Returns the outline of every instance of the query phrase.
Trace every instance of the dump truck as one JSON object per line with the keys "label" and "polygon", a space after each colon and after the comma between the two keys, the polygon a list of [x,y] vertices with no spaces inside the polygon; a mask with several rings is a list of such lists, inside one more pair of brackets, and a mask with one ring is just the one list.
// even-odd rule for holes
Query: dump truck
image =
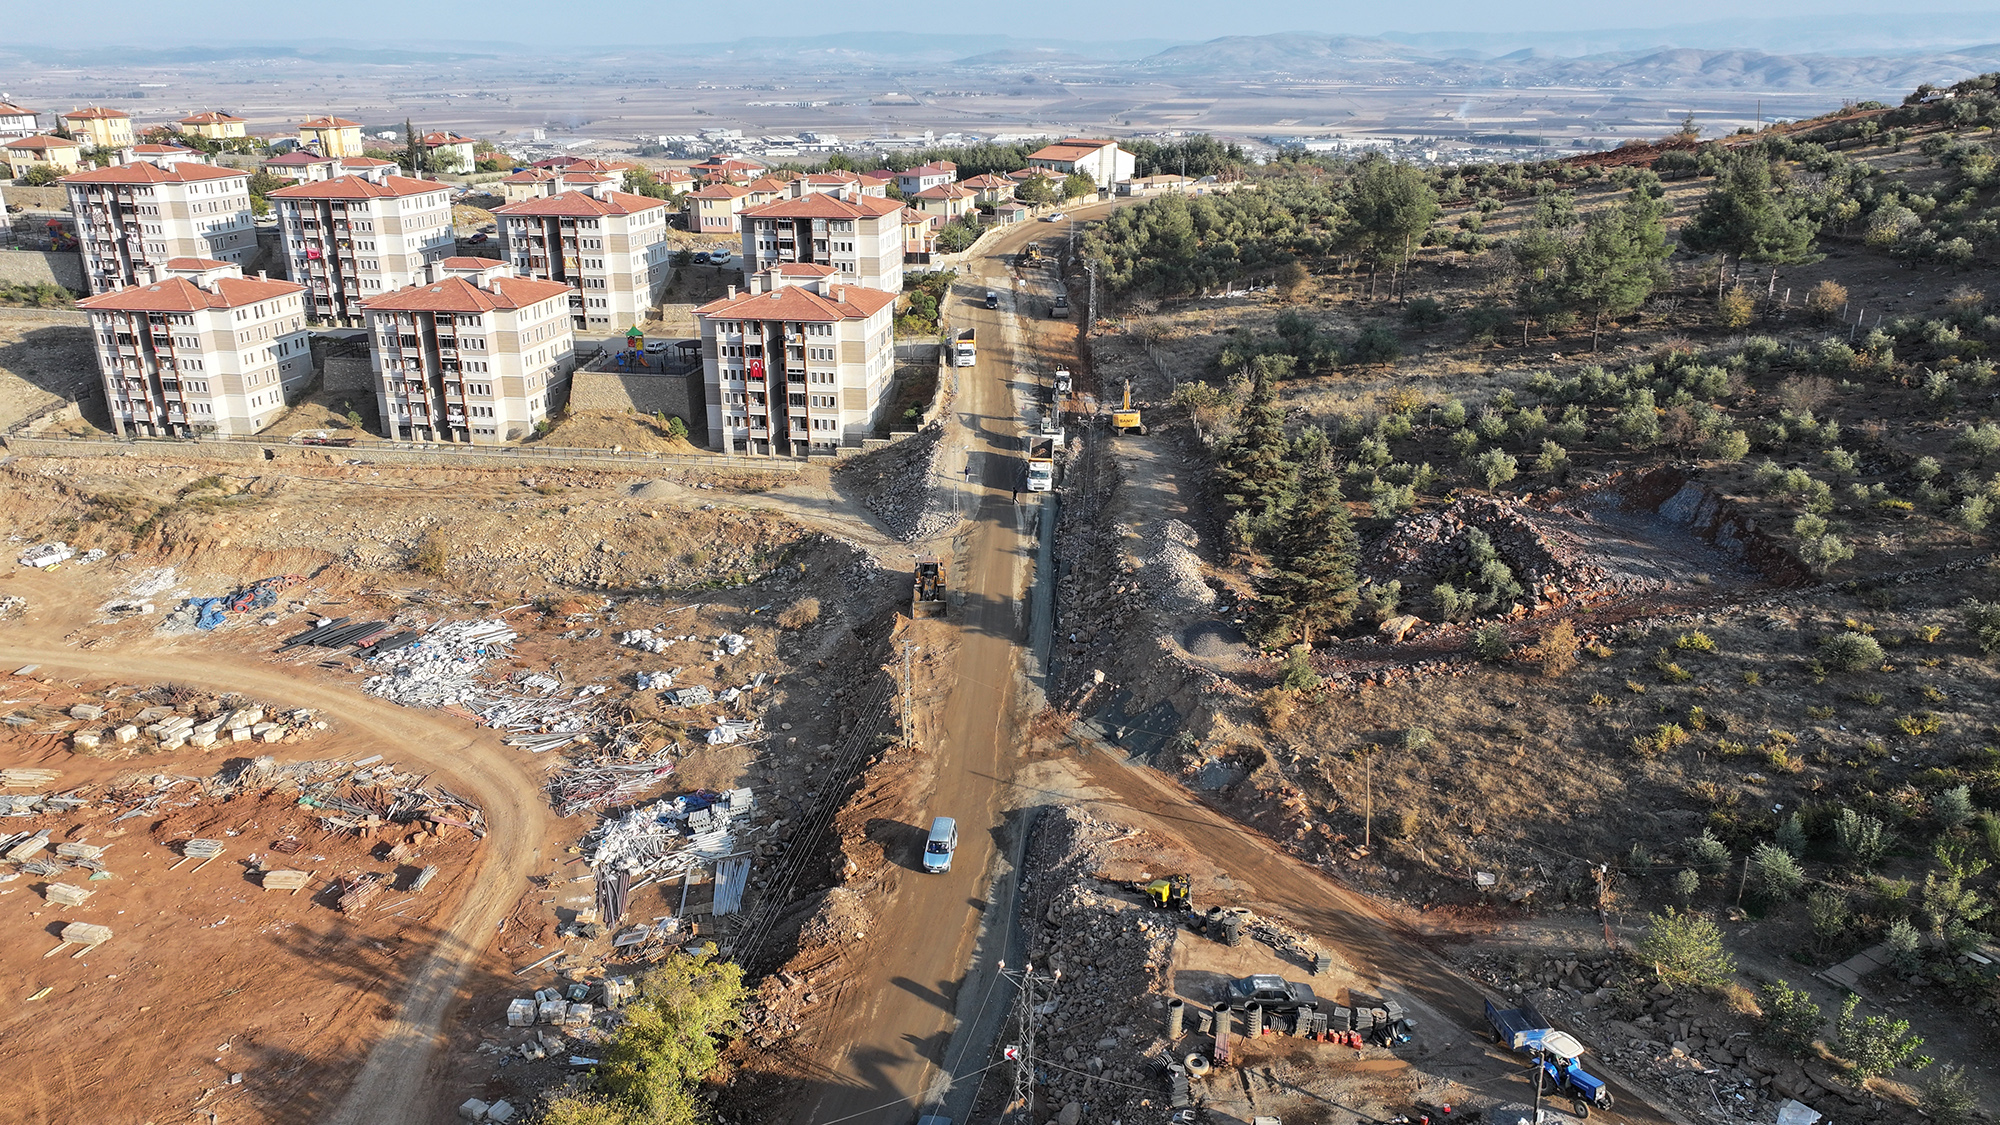
{"label": "dump truck", "polygon": [[1041,435],[1032,435],[1027,438],[1026,489],[1030,492],[1049,492],[1053,490],[1054,470],[1054,443],[1051,438]]}
{"label": "dump truck", "polygon": [[976,360],[975,329],[969,328],[957,334],[954,347],[955,365],[959,367],[969,367],[974,365]]}
{"label": "dump truck", "polygon": [[1609,1110],[1613,1103],[1612,1096],[1605,1082],[1584,1070],[1579,1063],[1585,1049],[1571,1034],[1554,1029],[1532,1005],[1524,1002],[1518,1009],[1503,1009],[1489,999],[1485,1003],[1485,1013],[1499,1043],[1536,1061],[1536,1080],[1539,1093],[1570,1096],[1573,1111],[1578,1118],[1587,1118],[1591,1108]]}
{"label": "dump truck", "polygon": [[912,617],[942,616],[946,609],[946,570],[944,562],[937,556],[927,555],[916,558],[914,565],[914,580],[912,606]]}

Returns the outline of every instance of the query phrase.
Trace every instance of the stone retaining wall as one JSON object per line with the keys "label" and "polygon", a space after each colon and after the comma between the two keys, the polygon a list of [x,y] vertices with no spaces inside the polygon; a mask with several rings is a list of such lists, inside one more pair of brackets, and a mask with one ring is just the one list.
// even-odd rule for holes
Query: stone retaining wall
{"label": "stone retaining wall", "polygon": [[52,283],[77,292],[87,291],[81,256],[71,250],[62,252],[7,249],[0,251],[0,285]]}

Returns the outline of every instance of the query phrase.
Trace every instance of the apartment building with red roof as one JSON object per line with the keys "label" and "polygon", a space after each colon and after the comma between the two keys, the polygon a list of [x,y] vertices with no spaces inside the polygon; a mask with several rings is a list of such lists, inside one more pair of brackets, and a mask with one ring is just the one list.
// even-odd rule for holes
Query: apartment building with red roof
{"label": "apartment building with red roof", "polygon": [[350,175],[292,185],[272,191],[267,198],[277,210],[289,277],[308,287],[308,314],[317,324],[360,325],[363,300],[412,285],[426,277],[426,266],[454,252],[448,185],[393,175],[383,176],[380,183]]}
{"label": "apartment building with red roof", "polygon": [[742,210],[739,216],[744,273],[749,276],[776,266],[795,264],[826,264],[838,271],[840,282],[900,293],[904,271],[904,250],[899,217],[903,205],[883,196],[861,194],[861,188],[849,184],[844,190],[812,191],[803,179],[794,179],[787,197]]}
{"label": "apartment building with red roof", "polygon": [[31,135],[6,142],[0,149],[4,151],[10,178],[21,178],[38,166],[45,166],[59,172],[71,172],[82,164],[82,146],[73,140],[53,135]]}
{"label": "apartment building with red roof", "polygon": [[906,197],[912,197],[925,190],[952,183],[956,180],[957,166],[951,161],[936,161],[896,173],[896,181],[899,191]]}
{"label": "apartment building with red roof", "polygon": [[150,275],[146,270],[177,258],[210,259],[241,266],[255,254],[256,241],[246,172],[194,162],[138,161],[68,175],[62,179],[74,217],[87,285],[93,295],[136,284]]}
{"label": "apartment building with red roof", "polygon": [[176,131],[216,140],[246,137],[247,119],[216,111],[208,111],[179,119],[175,124]]}
{"label": "apartment building with red roof", "polygon": [[1116,141],[1104,139],[1066,138],[1030,154],[1028,162],[1031,169],[1042,169],[1063,176],[1079,173],[1091,176],[1101,190],[1106,190],[1119,181],[1131,179],[1136,169],[1136,157],[1120,148]]}
{"label": "apartment building with red roof", "polygon": [[565,400],[575,360],[569,303],[570,288],[561,282],[515,276],[509,264],[489,259],[453,256],[430,263],[419,283],[368,298],[363,304],[376,382],[378,413],[386,436],[396,440],[496,445],[526,438]]}
{"label": "apartment building with red roof", "polygon": [[710,447],[730,454],[791,456],[826,453],[868,437],[888,399],[894,372],[894,292],[842,283],[831,267],[815,264],[786,264],[748,275],[748,288],[741,292],[731,285],[728,295],[698,308]]}
{"label": "apartment building with red roof", "polygon": [[687,228],[693,233],[713,235],[726,235],[736,233],[739,227],[738,215],[751,203],[752,194],[749,188],[735,184],[717,182],[686,194],[685,200]]}
{"label": "apartment building with red roof", "polygon": [[307,119],[298,125],[298,140],[301,146],[310,148],[324,156],[333,157],[364,156],[364,144],[361,134],[362,124],[330,115]]}
{"label": "apartment building with red roof", "polygon": [[664,200],[616,191],[595,195],[573,191],[504,205],[494,210],[505,258],[519,276],[554,280],[568,287],[573,329],[612,334],[637,325],[660,299],[671,272],[671,247],[667,240],[670,210]]}
{"label": "apartment building with red roof", "polygon": [[110,149],[124,148],[133,144],[135,139],[131,118],[124,112],[97,106],[90,106],[61,114],[61,120],[71,135],[87,147]]}
{"label": "apartment building with red roof", "polygon": [[246,277],[235,263],[195,257],[174,257],[151,268],[145,281],[79,300],[78,309],[87,314],[113,428],[121,436],[254,435],[271,423],[311,382],[313,372],[301,285],[287,281]]}
{"label": "apartment building with red roof", "polygon": [[35,136],[38,132],[38,116],[36,112],[0,98],[0,141]]}

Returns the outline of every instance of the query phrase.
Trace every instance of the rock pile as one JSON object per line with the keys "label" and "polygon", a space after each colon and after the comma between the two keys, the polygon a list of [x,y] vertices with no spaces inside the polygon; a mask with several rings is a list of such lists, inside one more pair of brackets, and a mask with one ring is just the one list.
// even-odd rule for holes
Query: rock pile
{"label": "rock pile", "polygon": [[[1661,581],[1610,569],[1574,536],[1550,526],[1548,519],[1517,501],[1488,497],[1462,498],[1441,509],[1409,515],[1400,519],[1381,541],[1363,552],[1363,576],[1377,581],[1446,575],[1465,568],[1470,530],[1482,530],[1523,587],[1530,610],[1600,600],[1612,596],[1655,591],[1663,587]],[[1547,514],[1588,520],[1587,513],[1564,510]]]}
{"label": "rock pile", "polygon": [[1181,520],[1171,518],[1160,522],[1151,538],[1151,549],[1143,561],[1141,576],[1153,591],[1162,609],[1175,614],[1195,614],[1211,608],[1216,600],[1215,592],[1203,581],[1202,562],[1197,552],[1200,538],[1193,528]]}
{"label": "rock pile", "polygon": [[1166,971],[1178,930],[1177,916],[1153,912],[1126,898],[1105,893],[1108,888],[1089,875],[1103,860],[1097,849],[1127,834],[1122,826],[1067,807],[1045,812],[1038,822],[1023,871],[1021,906],[1033,965],[1062,971],[1040,1023],[1046,1034],[1041,1058],[1047,1077],[1044,1096],[1057,1104],[1089,1103],[1093,1120],[1142,1120],[1141,1101],[1162,1102],[1167,1085],[1154,1063],[1170,1045],[1164,1039]]}
{"label": "rock pile", "polygon": [[931,538],[948,530],[957,519],[950,505],[937,486],[944,446],[942,424],[932,424],[917,435],[876,456],[899,459],[899,463],[883,472],[867,502],[868,508],[882,518],[891,533],[907,543]]}

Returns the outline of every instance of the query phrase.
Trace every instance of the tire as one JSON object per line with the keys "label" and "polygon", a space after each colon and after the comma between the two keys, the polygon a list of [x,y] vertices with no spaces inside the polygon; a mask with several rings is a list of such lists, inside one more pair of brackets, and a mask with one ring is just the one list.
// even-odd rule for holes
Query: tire
{"label": "tire", "polygon": [[1580,1120],[1587,1120],[1590,1115],[1590,1104],[1586,1099],[1577,1098],[1572,1101],[1572,1109],[1575,1116]]}

